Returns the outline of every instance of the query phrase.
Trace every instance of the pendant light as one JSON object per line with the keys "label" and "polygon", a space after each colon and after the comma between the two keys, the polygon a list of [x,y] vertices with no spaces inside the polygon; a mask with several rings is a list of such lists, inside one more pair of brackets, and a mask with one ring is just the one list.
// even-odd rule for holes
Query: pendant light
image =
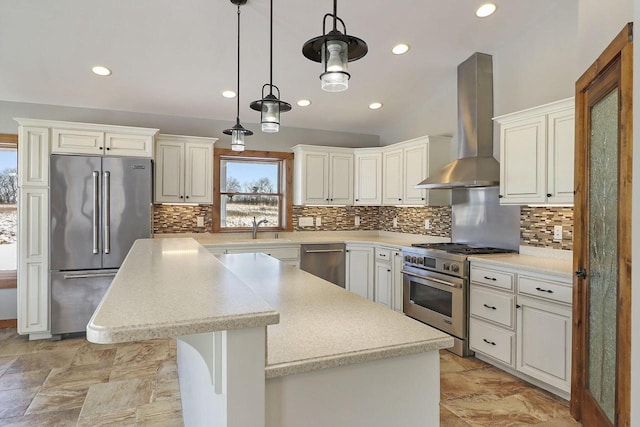
{"label": "pendant light", "polygon": [[[250,108],[257,111],[261,111],[261,131],[270,133],[278,132],[280,123],[280,113],[290,111],[292,106],[288,103],[280,100],[280,92],[278,87],[273,84],[273,5],[273,0],[270,1],[270,79],[268,84],[263,85],[262,90],[262,99],[255,101],[250,104]],[[265,89],[269,87],[269,94],[265,96]],[[274,89],[278,95],[274,95]]]}
{"label": "pendant light", "polygon": [[[361,39],[347,34],[346,27],[343,20],[337,16],[337,0],[333,0],[333,14],[325,14],[323,21],[323,34],[308,41],[303,45],[302,51],[304,56],[310,60],[322,63],[322,72],[320,76],[322,89],[329,92],[339,92],[347,89],[350,76],[348,72],[348,62],[358,60],[367,54],[368,50],[367,44]],[[326,21],[327,17],[333,18],[333,29],[326,34]],[[340,32],[337,28],[338,20],[341,24],[344,33]]]}
{"label": "pendant light", "polygon": [[244,136],[251,136],[253,132],[244,128],[240,123],[239,115],[240,101],[240,5],[246,4],[247,0],[231,0],[231,3],[237,5],[238,36],[237,53],[237,109],[236,124],[231,128],[224,130],[223,133],[232,137],[231,142],[231,149],[234,151],[244,151],[245,147],[244,140]]}

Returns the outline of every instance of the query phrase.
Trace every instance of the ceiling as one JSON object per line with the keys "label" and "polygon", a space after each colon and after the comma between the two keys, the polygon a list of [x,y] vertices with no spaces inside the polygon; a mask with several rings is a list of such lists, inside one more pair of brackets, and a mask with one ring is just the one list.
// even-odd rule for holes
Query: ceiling
{"label": "ceiling", "polygon": [[[2,0],[0,7],[0,100],[161,114],[235,121],[236,100],[222,97],[221,91],[236,88],[236,7],[228,0],[66,0],[46,1]],[[444,80],[450,81],[458,64],[476,51],[491,53],[549,16],[563,0],[496,0],[498,11],[490,18],[480,19],[473,14],[480,0],[342,0],[338,2],[338,15],[345,21],[348,33],[364,39],[370,51],[362,60],[350,63],[351,80],[347,92],[327,93],[320,90],[320,65],[306,59],[301,52],[303,42],[322,33],[322,16],[333,8],[330,0],[274,0],[274,83],[281,89],[281,99],[293,104],[293,110],[281,116],[283,126],[377,134],[420,105],[428,102]],[[249,109],[249,103],[261,97],[261,86],[269,80],[269,1],[249,0],[241,9],[241,120],[243,124],[259,122],[259,113]],[[106,65],[114,71],[110,77],[98,77],[89,71],[96,64]],[[403,56],[392,55],[391,48],[400,41],[410,44],[411,50]],[[311,99],[312,105],[303,109],[294,104],[301,98]],[[366,106],[373,101],[383,102],[383,109],[372,111]]]}

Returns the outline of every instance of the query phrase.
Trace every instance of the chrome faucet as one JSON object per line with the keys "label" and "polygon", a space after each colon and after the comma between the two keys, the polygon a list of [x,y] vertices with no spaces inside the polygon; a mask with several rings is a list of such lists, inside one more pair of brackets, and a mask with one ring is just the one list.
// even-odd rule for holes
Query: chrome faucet
{"label": "chrome faucet", "polygon": [[262,223],[266,224],[268,222],[267,219],[263,219],[257,222],[256,221],[256,217],[253,217],[252,236],[253,240],[257,238],[257,232],[258,228]]}

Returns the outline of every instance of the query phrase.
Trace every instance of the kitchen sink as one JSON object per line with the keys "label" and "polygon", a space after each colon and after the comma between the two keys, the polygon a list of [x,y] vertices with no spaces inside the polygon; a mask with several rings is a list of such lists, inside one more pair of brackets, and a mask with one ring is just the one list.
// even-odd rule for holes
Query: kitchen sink
{"label": "kitchen sink", "polygon": [[292,241],[288,239],[275,238],[270,239],[243,239],[231,241],[224,242],[225,245],[230,244],[238,245],[257,244],[262,244],[285,243],[289,243]]}

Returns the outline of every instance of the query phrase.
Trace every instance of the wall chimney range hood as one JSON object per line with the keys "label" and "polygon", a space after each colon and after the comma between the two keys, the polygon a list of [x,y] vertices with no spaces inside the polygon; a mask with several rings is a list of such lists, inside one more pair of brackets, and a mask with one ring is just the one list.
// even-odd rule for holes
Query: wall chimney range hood
{"label": "wall chimney range hood", "polygon": [[458,66],[457,76],[459,159],[448,164],[415,186],[415,188],[440,189],[486,187],[498,186],[500,177],[499,164],[493,156],[493,94],[492,61],[491,55],[475,52],[472,56]]}

